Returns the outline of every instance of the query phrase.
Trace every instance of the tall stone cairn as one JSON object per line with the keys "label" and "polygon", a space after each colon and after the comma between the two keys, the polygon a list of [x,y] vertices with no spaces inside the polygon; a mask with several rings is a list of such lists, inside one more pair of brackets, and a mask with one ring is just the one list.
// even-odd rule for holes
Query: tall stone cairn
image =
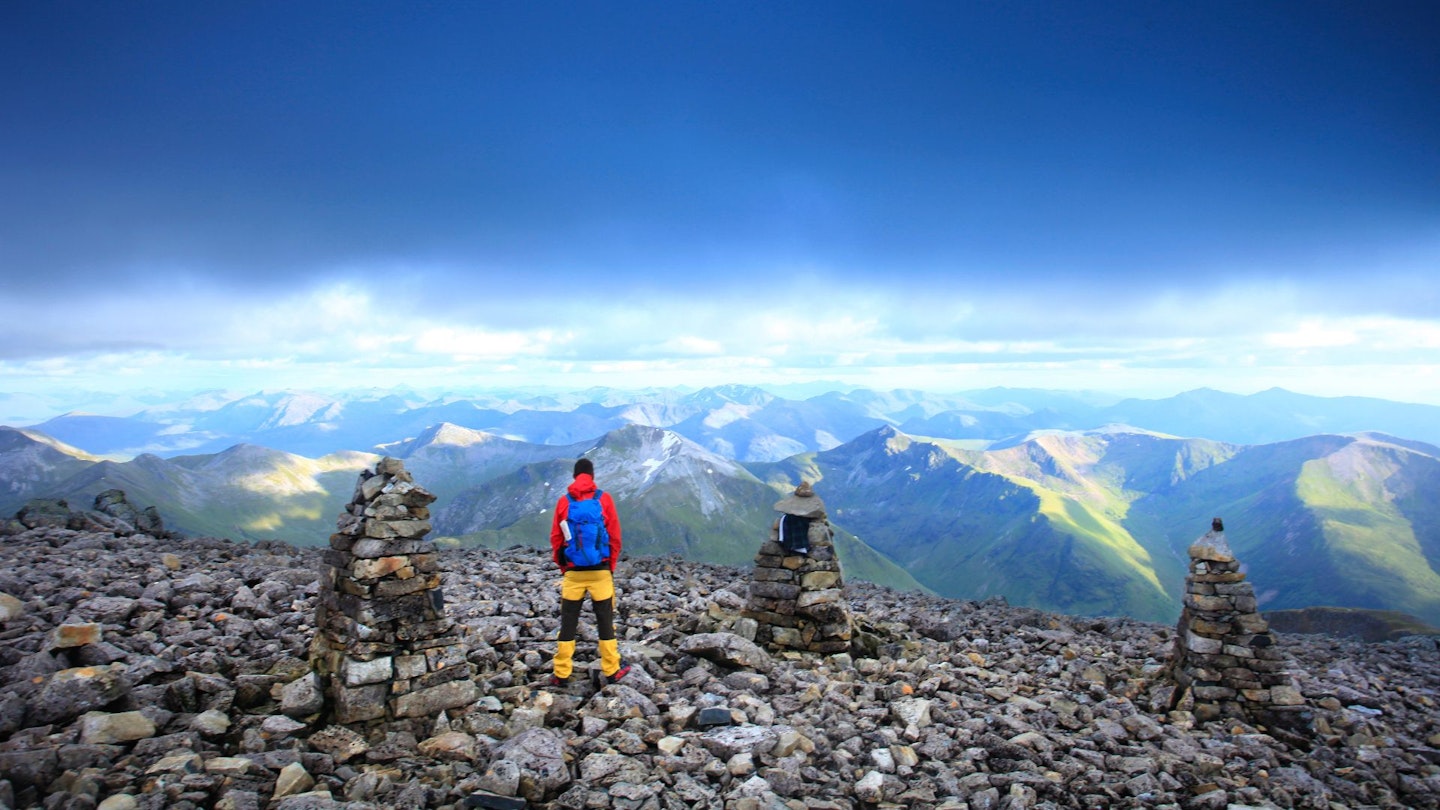
{"label": "tall stone cairn", "polygon": [[1170,670],[1176,686],[1171,708],[1180,705],[1187,692],[1193,701],[1193,714],[1202,721],[1224,716],[1271,722],[1304,709],[1304,699],[1294,686],[1284,657],[1267,623],[1258,612],[1256,595],[1226,541],[1221,518],[1214,518],[1211,530],[1189,547],[1190,562],[1182,611],[1177,628],[1175,651]]}
{"label": "tall stone cairn", "polygon": [[352,500],[339,517],[322,565],[316,620],[317,633],[311,648],[312,665],[324,682],[335,722],[346,724],[375,720],[427,716],[474,702],[478,696],[465,644],[456,625],[445,617],[439,560],[434,544],[423,538],[430,531],[429,506],[436,497],[416,484],[399,459],[385,457],[371,470],[362,471]]}
{"label": "tall stone cairn", "polygon": [[810,519],[808,534],[809,554],[793,554],[784,550],[779,541],[779,519],[773,524],[755,559],[755,567],[743,616],[757,622],[756,641],[774,648],[826,653],[847,652],[851,643],[852,623],[844,591],[843,571],[834,550],[833,535],[822,501],[808,483],[802,482],[795,492],[775,505],[776,511]]}

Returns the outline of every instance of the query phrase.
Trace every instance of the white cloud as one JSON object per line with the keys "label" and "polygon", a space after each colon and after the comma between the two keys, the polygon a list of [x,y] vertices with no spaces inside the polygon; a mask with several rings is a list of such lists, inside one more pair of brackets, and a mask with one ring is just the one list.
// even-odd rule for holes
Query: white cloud
{"label": "white cloud", "polygon": [[1353,345],[1360,341],[1354,330],[1327,325],[1319,321],[1311,320],[1300,324],[1295,328],[1286,332],[1273,332],[1262,335],[1264,342],[1268,345],[1280,348],[1296,349],[1329,348]]}
{"label": "white cloud", "polygon": [[1283,385],[1311,393],[1352,393],[1440,403],[1440,321],[1369,314],[1325,314],[1305,309],[1324,295],[1283,283],[1219,287],[1204,296],[1136,295],[1099,308],[1094,300],[1047,290],[985,292],[819,282],[807,277],[803,283],[759,291],[719,290],[703,299],[662,290],[590,301],[490,301],[503,318],[476,311],[435,310],[416,298],[353,282],[302,289],[285,298],[243,299],[199,289],[164,301],[112,295],[89,303],[80,318],[69,301],[0,302],[0,317],[13,316],[29,352],[0,361],[0,379],[13,391],[61,385],[188,387],[325,387],[407,384],[429,386],[450,379],[476,385],[688,385],[843,378],[852,384],[958,389],[1003,385],[1088,388],[1158,396],[1204,385],[1229,390]]}
{"label": "white cloud", "polygon": [[450,357],[458,361],[496,360],[509,359],[518,356],[545,356],[565,351],[573,339],[573,334],[560,334],[546,328],[530,332],[510,331],[495,331],[479,328],[438,326],[423,329],[409,341],[413,349],[420,354]]}

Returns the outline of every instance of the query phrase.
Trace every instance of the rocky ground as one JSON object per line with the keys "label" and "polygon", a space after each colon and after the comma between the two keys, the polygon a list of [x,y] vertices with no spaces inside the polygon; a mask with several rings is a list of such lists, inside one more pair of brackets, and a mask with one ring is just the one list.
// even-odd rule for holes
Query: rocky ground
{"label": "rocky ground", "polygon": [[[865,630],[862,648],[832,656],[766,654],[745,640],[746,570],[659,558],[626,560],[619,571],[622,651],[635,670],[619,684],[543,689],[558,609],[554,573],[544,555],[528,550],[446,552],[448,614],[468,628],[469,655],[483,696],[475,705],[428,720],[345,728],[324,721],[306,662],[315,602],[318,551],[42,527],[0,539],[0,805],[16,808],[305,808],[548,807],[559,808],[1180,807],[1440,807],[1440,651],[1431,637],[1367,644],[1307,636],[1280,636],[1310,710],[1302,726],[1269,728],[1237,721],[1198,722],[1184,709],[1166,712],[1169,693],[1161,675],[1172,646],[1171,628],[1129,620],[1067,617],[1004,605],[930,598],[851,583],[849,604]],[[579,660],[594,657],[582,636]]]}

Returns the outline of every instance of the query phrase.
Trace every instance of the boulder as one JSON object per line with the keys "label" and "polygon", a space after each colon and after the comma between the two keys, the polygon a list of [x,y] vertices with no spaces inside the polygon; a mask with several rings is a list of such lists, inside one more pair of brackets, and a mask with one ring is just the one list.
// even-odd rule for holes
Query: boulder
{"label": "boulder", "polygon": [[67,722],[86,712],[103,708],[124,694],[125,685],[123,681],[124,667],[118,665],[66,669],[49,676],[29,709],[27,720],[33,724]]}
{"label": "boulder", "polygon": [[531,802],[543,802],[558,795],[563,788],[571,782],[571,776],[565,758],[565,743],[556,732],[548,728],[533,728],[524,731],[504,742],[495,751],[494,758],[511,761],[520,771],[518,794]]}
{"label": "boulder", "polygon": [[699,634],[687,637],[680,642],[678,649],[682,652],[711,660],[728,666],[755,670],[764,673],[770,672],[773,667],[773,662],[769,654],[755,643],[733,633],[720,632]]}

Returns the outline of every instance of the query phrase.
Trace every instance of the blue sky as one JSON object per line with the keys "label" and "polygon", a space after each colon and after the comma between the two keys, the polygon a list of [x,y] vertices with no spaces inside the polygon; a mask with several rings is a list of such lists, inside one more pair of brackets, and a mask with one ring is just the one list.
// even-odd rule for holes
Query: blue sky
{"label": "blue sky", "polygon": [[0,3],[0,320],[0,391],[51,392],[63,389],[702,384],[828,381],[955,391],[997,385],[1092,389],[1157,397],[1204,386],[1245,393],[1275,386],[1321,395],[1364,394],[1440,405],[1440,4],[1430,2],[328,3],[32,2]]}

